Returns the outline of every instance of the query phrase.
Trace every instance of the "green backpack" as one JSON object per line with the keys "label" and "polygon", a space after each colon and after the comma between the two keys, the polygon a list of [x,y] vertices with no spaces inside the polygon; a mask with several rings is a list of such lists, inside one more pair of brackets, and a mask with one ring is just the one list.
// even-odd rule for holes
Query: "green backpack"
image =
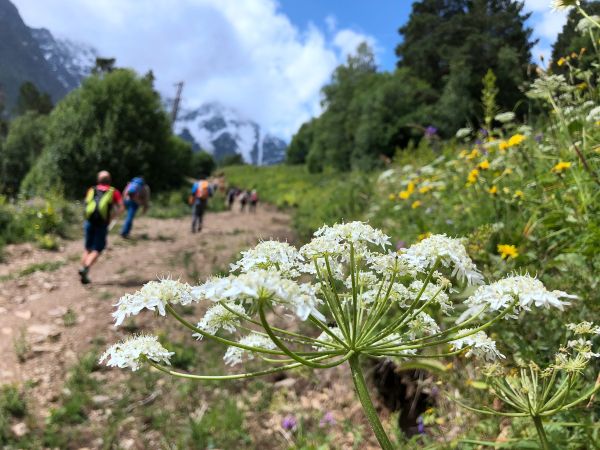
{"label": "green backpack", "polygon": [[114,190],[112,187],[105,191],[99,190],[96,186],[88,190],[85,200],[85,217],[91,224],[108,224],[110,217],[110,211],[113,200]]}

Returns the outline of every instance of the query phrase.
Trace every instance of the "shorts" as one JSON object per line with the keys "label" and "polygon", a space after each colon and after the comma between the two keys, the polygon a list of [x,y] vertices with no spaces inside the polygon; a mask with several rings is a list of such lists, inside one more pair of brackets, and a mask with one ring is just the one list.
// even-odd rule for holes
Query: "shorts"
{"label": "shorts", "polygon": [[93,224],[88,221],[84,221],[85,249],[89,251],[96,251],[100,253],[105,249],[107,240],[108,228],[108,224]]}

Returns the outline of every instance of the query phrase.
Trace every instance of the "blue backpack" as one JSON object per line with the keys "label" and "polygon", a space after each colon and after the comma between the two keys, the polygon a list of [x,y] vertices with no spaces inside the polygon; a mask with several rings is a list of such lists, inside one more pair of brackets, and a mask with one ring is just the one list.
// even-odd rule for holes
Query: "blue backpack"
{"label": "blue backpack", "polygon": [[130,196],[133,196],[141,193],[145,183],[142,177],[134,177],[129,183],[126,188],[126,189],[125,193]]}

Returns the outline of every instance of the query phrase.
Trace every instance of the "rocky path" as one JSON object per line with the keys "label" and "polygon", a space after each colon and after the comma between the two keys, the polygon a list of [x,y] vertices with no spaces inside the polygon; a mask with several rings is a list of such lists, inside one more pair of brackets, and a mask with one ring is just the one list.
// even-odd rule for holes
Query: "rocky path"
{"label": "rocky path", "polygon": [[136,290],[146,282],[168,274],[193,282],[226,268],[239,251],[263,239],[274,238],[282,240],[292,239],[288,216],[269,208],[261,208],[256,215],[236,212],[209,213],[205,219],[205,228],[202,233],[191,235],[188,218],[163,220],[143,218],[136,221],[132,240],[124,241],[117,235],[110,235],[108,249],[91,272],[92,285],[81,286],[77,274],[82,243],[78,241],[67,241],[59,252],[42,251],[29,244],[13,246],[8,249],[4,263],[0,265],[0,384],[31,382],[34,396],[40,405],[49,404],[58,394],[67,370],[83,354],[97,342],[113,342],[119,337],[112,325],[111,314],[116,299],[125,293]]}

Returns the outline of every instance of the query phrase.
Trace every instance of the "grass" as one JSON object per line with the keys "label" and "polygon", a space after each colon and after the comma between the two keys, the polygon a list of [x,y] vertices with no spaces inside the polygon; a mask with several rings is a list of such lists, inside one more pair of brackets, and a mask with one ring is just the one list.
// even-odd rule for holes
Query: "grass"
{"label": "grass", "polygon": [[17,336],[14,337],[13,342],[13,348],[18,361],[22,363],[26,360],[30,350],[30,347],[27,338],[27,333],[25,328],[21,328]]}
{"label": "grass", "polygon": [[372,194],[372,182],[375,174],[353,173],[332,173],[309,174],[304,166],[289,166],[282,165],[266,167],[238,166],[225,167],[224,171],[229,184],[244,189],[257,189],[260,199],[283,209],[293,210],[293,224],[302,239],[307,239],[314,231],[325,223],[331,224],[342,220],[349,221],[363,216]]}

